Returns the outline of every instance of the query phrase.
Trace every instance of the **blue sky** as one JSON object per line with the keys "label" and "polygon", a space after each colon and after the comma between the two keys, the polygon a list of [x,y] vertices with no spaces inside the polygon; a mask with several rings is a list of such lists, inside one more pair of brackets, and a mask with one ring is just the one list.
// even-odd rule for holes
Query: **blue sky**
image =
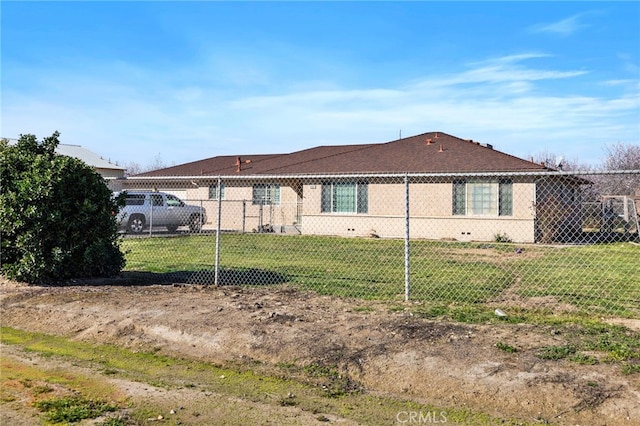
{"label": "blue sky", "polygon": [[25,2],[1,1],[1,136],[15,138],[28,132],[41,138],[59,130],[62,143],[81,145],[114,162],[148,164],[159,158],[168,166],[220,155],[286,153],[321,145],[383,142],[435,130],[493,145],[497,149],[526,159],[548,152],[582,164],[599,165],[610,143],[640,144],[640,2],[214,2]]}

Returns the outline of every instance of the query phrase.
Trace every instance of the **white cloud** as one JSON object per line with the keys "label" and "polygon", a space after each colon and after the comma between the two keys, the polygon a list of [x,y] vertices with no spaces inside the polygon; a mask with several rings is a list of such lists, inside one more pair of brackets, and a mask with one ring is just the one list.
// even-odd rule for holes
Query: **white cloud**
{"label": "white cloud", "polygon": [[587,13],[580,13],[556,22],[534,25],[528,29],[534,33],[545,33],[563,36],[568,36],[588,27],[589,26],[581,22],[586,14]]}
{"label": "white cloud", "polygon": [[134,70],[135,78],[128,80],[119,75],[112,80],[107,74],[83,76],[48,73],[38,81],[39,92],[27,94],[4,89],[2,109],[3,136],[16,137],[18,133],[34,133],[42,138],[60,129],[62,142],[80,144],[113,161],[146,164],[159,154],[166,163],[180,163],[218,155],[257,153],[290,152],[318,145],[381,142],[395,139],[401,130],[403,136],[439,130],[461,137],[492,143],[497,149],[523,157],[546,150],[560,151],[568,158],[580,157],[582,161],[596,163],[603,154],[601,146],[617,140],[638,144],[640,102],[636,90],[624,91],[628,86],[611,86],[623,93],[616,95],[571,95],[562,90],[541,90],[541,86],[549,86],[561,81],[564,87],[587,71],[540,69],[525,65],[528,59],[545,59],[545,54],[528,53],[497,58],[470,65],[469,69],[406,83],[400,86],[340,90],[337,84],[290,81],[278,83],[289,88],[270,95],[256,96],[203,83],[178,84],[169,74],[158,79],[156,71]]}

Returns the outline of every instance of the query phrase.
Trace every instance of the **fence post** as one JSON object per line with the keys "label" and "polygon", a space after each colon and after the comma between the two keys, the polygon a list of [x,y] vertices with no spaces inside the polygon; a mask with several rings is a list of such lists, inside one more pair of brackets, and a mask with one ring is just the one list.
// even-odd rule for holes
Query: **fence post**
{"label": "fence post", "polygon": [[404,246],[405,262],[405,301],[409,301],[410,295],[410,236],[409,203],[409,179],[408,174],[405,174],[405,242]]}
{"label": "fence post", "polygon": [[220,265],[219,267],[220,251],[220,244],[221,222],[221,208],[222,200],[221,193],[222,195],[221,186],[221,178],[219,175],[217,184],[218,196],[217,222],[216,231],[216,236],[215,259],[215,272],[214,283],[217,287],[219,284],[219,273]]}
{"label": "fence post", "polygon": [[[200,220],[199,234],[202,234],[204,223],[205,225],[204,219],[202,215],[199,216]],[[200,202],[200,211],[204,211],[203,202],[204,201],[201,197]]]}
{"label": "fence post", "polygon": [[242,233],[244,234],[246,231],[246,200],[243,199],[242,202]]}
{"label": "fence post", "polygon": [[153,209],[154,211],[153,204],[153,200],[152,196],[149,196],[150,209],[149,228],[149,234],[150,238],[152,236],[153,220]]}

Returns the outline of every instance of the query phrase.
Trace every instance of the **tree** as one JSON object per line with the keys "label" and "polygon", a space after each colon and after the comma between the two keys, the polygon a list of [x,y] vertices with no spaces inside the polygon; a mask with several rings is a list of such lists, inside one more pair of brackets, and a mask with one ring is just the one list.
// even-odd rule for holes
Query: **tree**
{"label": "tree", "polygon": [[[603,163],[603,170],[609,171],[640,170],[640,145],[624,144],[619,142],[615,144],[607,145],[606,150],[607,156]],[[604,175],[598,182],[597,186],[598,192],[602,195],[635,195],[636,191],[640,190],[640,174],[621,174],[612,175]]]}
{"label": "tree", "polygon": [[129,162],[124,164],[126,171],[127,176],[131,176],[142,173],[146,172],[151,171],[162,169],[176,165],[175,161],[170,165],[164,162],[162,158],[160,153],[158,153],[151,162],[147,163],[147,165],[143,166],[136,162]]}
{"label": "tree", "polygon": [[606,149],[607,156],[604,162],[606,170],[640,170],[640,145],[624,144],[619,142],[619,143],[608,145]]}
{"label": "tree", "polygon": [[114,212],[118,211],[121,200],[115,199],[100,175],[82,161],[71,157],[58,155],[54,152],[59,143],[59,132],[54,132],[52,136],[44,138],[40,144],[34,135],[21,135],[16,145],[9,145],[7,140],[0,141],[0,219],[1,245],[0,272],[8,278],[31,283],[55,283],[66,279],[80,277],[113,276],[121,271],[125,263],[124,256],[119,247],[118,228]]}
{"label": "tree", "polygon": [[594,167],[579,163],[577,159],[573,160],[567,160],[561,155],[544,151],[537,154],[532,160],[547,167],[564,171],[584,171],[587,176],[589,171],[600,172],[613,172],[609,174],[597,174],[587,177],[593,184],[589,187],[584,189],[583,194],[584,199],[593,201],[600,200],[602,195],[622,195],[633,196],[640,188],[640,174],[622,173],[627,170],[640,170],[640,145],[619,143],[607,145],[605,150],[606,156],[601,165]]}
{"label": "tree", "polygon": [[541,164],[549,168],[564,171],[579,171],[588,170],[592,169],[588,165],[580,163],[578,159],[569,159],[562,155],[550,152],[545,150],[531,157],[532,161],[536,163]]}

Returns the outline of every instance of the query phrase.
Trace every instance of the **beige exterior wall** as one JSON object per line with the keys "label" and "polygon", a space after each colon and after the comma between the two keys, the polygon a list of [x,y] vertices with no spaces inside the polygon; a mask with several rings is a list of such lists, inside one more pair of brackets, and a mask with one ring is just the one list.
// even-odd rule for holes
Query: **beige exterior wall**
{"label": "beige exterior wall", "polygon": [[108,188],[113,192],[121,191],[123,189],[123,185],[122,180],[116,179],[105,179]]}
{"label": "beige exterior wall", "polygon": [[96,173],[97,172],[104,178],[108,188],[113,192],[122,190],[123,183],[124,179],[125,170],[117,169],[113,169],[95,168]]}
{"label": "beige exterior wall", "polygon": [[[252,203],[253,187],[251,183],[238,182],[225,184],[221,210],[221,229],[249,232],[259,229],[260,225],[265,226],[269,225],[276,231],[281,231],[284,226],[292,226],[300,220],[297,215],[298,207],[298,196],[292,187],[280,185],[280,204],[258,205]],[[209,187],[200,186],[188,189],[185,201],[192,204],[201,202],[207,213],[207,227],[215,229],[217,225],[218,201],[214,199],[209,199]]]}
{"label": "beige exterior wall", "polygon": [[95,168],[95,171],[105,178],[123,178],[124,176],[125,170],[121,169],[115,169],[99,168]]}
{"label": "beige exterior wall", "polygon": [[[221,229],[248,232],[258,231],[260,225],[270,225],[275,232],[300,232],[304,234],[366,237],[373,233],[384,238],[402,238],[405,234],[405,185],[400,179],[392,183],[368,183],[368,214],[354,214],[321,213],[322,181],[307,180],[303,185],[298,182],[280,182],[280,204],[259,206],[252,203],[253,183],[267,183],[263,181],[246,181],[228,182],[224,184],[224,196],[222,204]],[[515,242],[535,242],[534,215],[535,185],[525,181],[513,181],[513,216],[452,216],[452,182],[410,183],[410,238],[441,239],[464,241],[493,241],[498,234],[505,236]],[[217,224],[218,201],[209,199],[209,187],[207,182],[198,182],[198,186],[181,184],[156,185],[157,190],[170,192],[186,191],[184,200],[190,204],[200,204],[207,210],[207,222],[204,228],[215,229]],[[154,184],[145,184],[146,188],[136,185],[135,189],[153,189]]]}
{"label": "beige exterior wall", "polygon": [[[507,236],[512,242],[534,243],[534,220],[527,220],[507,218],[495,218],[437,217],[411,217],[410,221],[410,238],[440,240],[473,241],[494,241],[497,235]],[[302,234],[366,237],[374,234],[383,238],[403,238],[405,234],[405,217],[393,217],[354,215],[349,216],[341,215],[333,215],[330,219],[325,215],[304,216],[301,229]]]}
{"label": "beige exterior wall", "polygon": [[[497,235],[505,236],[515,242],[534,242],[534,205],[535,195],[534,184],[523,182],[513,182],[513,216],[452,216],[452,185],[449,181],[440,183],[411,183],[409,192],[410,230],[410,238],[441,239],[449,239],[463,241],[493,241]],[[383,237],[397,238],[405,236],[405,183],[368,184],[368,214],[321,213],[321,184],[304,185],[304,204],[301,230],[303,234],[365,237],[373,234]]]}

